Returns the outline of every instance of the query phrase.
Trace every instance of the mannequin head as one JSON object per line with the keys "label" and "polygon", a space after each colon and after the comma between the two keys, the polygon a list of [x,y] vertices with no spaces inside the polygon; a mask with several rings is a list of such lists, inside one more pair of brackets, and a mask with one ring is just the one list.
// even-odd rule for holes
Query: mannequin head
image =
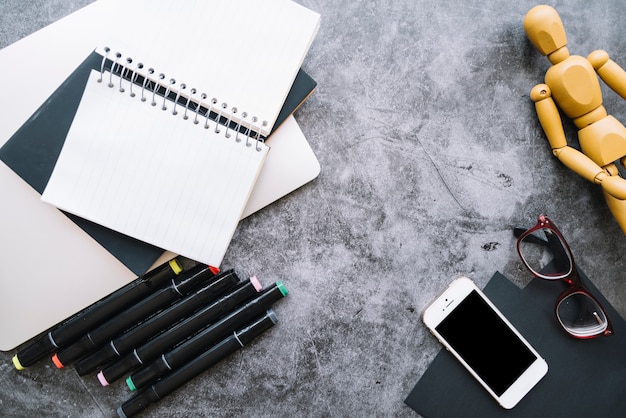
{"label": "mannequin head", "polygon": [[546,5],[540,5],[529,10],[524,19],[524,29],[528,38],[538,51],[543,55],[547,56],[566,46],[567,42],[565,30],[559,15],[555,9]]}

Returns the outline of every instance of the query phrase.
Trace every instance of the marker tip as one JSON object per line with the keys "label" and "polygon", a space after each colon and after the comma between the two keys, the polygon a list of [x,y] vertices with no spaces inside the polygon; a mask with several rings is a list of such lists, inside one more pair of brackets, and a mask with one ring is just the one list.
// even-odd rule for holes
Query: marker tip
{"label": "marker tip", "polygon": [[98,373],[97,377],[102,386],[108,386],[109,384],[109,383],[104,376],[102,371]]}
{"label": "marker tip", "polygon": [[249,279],[257,291],[258,292],[260,292],[261,291],[263,287],[261,283],[257,277],[255,276],[253,276]]}
{"label": "marker tip", "polygon": [[120,406],[117,410],[118,416],[121,418],[126,418],[126,415],[123,410],[122,406]]}
{"label": "marker tip", "polygon": [[24,370],[25,368],[20,362],[18,357],[16,353],[12,360],[14,365],[17,370]]}
{"label": "marker tip", "polygon": [[126,382],[128,386],[131,391],[136,391],[137,389],[132,380],[132,376],[129,376],[126,380]]}
{"label": "marker tip", "polygon": [[57,353],[52,356],[52,361],[54,364],[58,369],[62,369],[64,366],[63,364],[58,357]]}

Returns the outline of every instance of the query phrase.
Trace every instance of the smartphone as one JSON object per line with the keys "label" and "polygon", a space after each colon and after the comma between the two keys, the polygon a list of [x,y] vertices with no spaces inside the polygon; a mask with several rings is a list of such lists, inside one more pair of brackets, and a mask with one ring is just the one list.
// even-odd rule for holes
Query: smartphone
{"label": "smartphone", "polygon": [[548,366],[546,362],[481,291],[472,280],[466,277],[462,277],[453,281],[436,300],[425,309],[422,316],[423,321],[427,327],[446,349],[452,353],[459,361],[503,408],[511,409],[534,387],[547,372]]}

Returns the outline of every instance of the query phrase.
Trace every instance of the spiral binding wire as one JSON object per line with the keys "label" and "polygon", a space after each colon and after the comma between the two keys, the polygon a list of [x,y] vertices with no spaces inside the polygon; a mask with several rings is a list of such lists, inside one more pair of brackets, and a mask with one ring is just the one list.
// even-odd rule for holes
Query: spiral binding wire
{"label": "spiral binding wire", "polygon": [[[158,103],[157,99],[161,104],[161,110],[166,111],[172,105],[171,114],[175,116],[179,114],[179,108],[183,112],[182,119],[187,120],[191,119],[193,124],[199,124],[203,120],[203,128],[210,129],[210,122],[215,123],[214,132],[221,133],[224,127],[224,138],[232,138],[231,131],[235,133],[235,142],[241,142],[245,136],[246,146],[250,147],[254,142],[256,151],[262,150],[259,144],[265,142],[265,137],[260,134],[260,126],[267,126],[267,122],[263,121],[259,127],[257,116],[252,116],[247,123],[248,112],[242,112],[238,118],[238,107],[232,107],[229,113],[227,103],[220,103],[216,97],[207,102],[208,95],[202,92],[198,97],[196,88],[190,88],[187,93],[187,85],[181,82],[177,88],[175,78],[165,81],[166,77],[163,73],[156,74],[154,68],[149,68],[144,72],[144,63],[138,62],[133,66],[133,59],[129,57],[122,61],[122,53],[116,52],[110,58],[111,48],[105,47],[100,69],[100,76],[97,81],[102,83],[109,71],[107,86],[111,88],[115,87],[113,75],[119,76],[118,92],[123,93],[127,90],[123,84],[127,84],[130,96],[135,98],[138,94],[142,103],[150,100],[150,104],[155,107]],[[134,92],[140,87],[140,93]]]}

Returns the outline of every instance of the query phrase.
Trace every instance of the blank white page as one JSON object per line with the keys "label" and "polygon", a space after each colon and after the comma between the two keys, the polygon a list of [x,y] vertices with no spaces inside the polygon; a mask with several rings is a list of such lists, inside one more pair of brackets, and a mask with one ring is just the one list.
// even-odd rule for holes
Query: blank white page
{"label": "blank white page", "polygon": [[246,111],[249,116],[243,125],[250,126],[250,117],[257,117],[259,122],[266,121],[267,125],[261,128],[264,135],[269,134],[308,51],[319,29],[320,15],[290,0],[188,0],[182,1],[160,0],[136,0],[123,2],[110,18],[115,24],[115,31],[101,40],[100,46],[109,46],[112,50],[154,69],[156,74],[164,73],[166,79],[175,78],[178,85],[184,83],[208,95],[209,100],[216,98],[217,109],[225,102],[228,109],[238,108],[237,116]]}
{"label": "blank white page", "polygon": [[143,101],[119,90],[108,86],[107,73],[104,82],[98,82],[99,72],[93,71],[87,84],[79,107],[54,170],[42,197],[44,201],[61,209],[138,239],[215,267],[220,265],[269,149],[265,144],[240,136],[241,142],[236,142],[234,134],[227,138],[222,131],[215,134],[214,124],[207,130],[203,123],[193,124],[193,118],[183,119],[183,112],[173,115],[171,102],[168,111],[162,110],[161,104],[150,106],[151,100]]}

